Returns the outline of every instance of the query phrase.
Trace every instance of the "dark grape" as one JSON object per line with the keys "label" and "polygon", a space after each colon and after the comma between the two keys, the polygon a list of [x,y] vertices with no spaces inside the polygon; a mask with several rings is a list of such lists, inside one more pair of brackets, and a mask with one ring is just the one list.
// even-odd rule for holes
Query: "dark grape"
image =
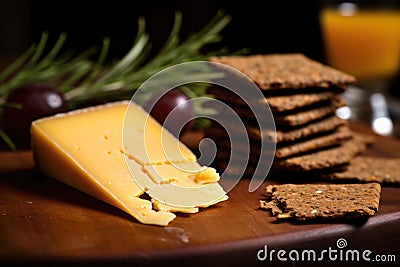
{"label": "dark grape", "polygon": [[[160,98],[160,94],[156,94],[148,101],[144,107],[145,110],[149,112],[151,116],[167,129],[174,135],[178,137],[182,134],[192,129],[194,124],[194,118],[195,112],[192,103],[188,97],[178,89],[173,89],[164,94]],[[172,110],[173,110],[172,118],[168,118],[168,120],[166,123],[166,119]]]}
{"label": "dark grape", "polygon": [[22,106],[20,108],[5,106],[3,115],[4,119],[4,126],[5,130],[13,141],[14,141],[19,149],[26,149],[30,147],[30,126],[32,121],[44,117],[67,111],[68,110],[68,106],[62,94],[52,87],[47,85],[39,84],[34,84],[32,85],[26,85],[12,91],[7,98],[6,103],[13,104],[18,104]]}

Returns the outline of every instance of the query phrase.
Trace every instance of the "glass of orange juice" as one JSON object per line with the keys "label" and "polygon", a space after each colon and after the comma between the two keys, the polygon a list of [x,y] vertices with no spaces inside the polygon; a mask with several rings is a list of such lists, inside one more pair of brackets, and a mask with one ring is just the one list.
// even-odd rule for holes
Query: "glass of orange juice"
{"label": "glass of orange juice", "polygon": [[[376,91],[384,92],[385,88],[399,71],[400,61],[400,1],[396,0],[329,0],[324,0],[320,10],[320,24],[327,64],[353,75],[357,78],[357,86],[363,90],[351,99],[358,98],[362,102],[360,98],[366,98],[365,94],[370,94]],[[359,110],[363,107],[366,103],[359,103]],[[361,112],[367,113],[363,109]]]}
{"label": "glass of orange juice", "polygon": [[326,1],[320,12],[320,24],[323,35],[327,62],[332,66],[354,75],[360,83],[380,81],[386,81],[394,76],[398,72],[400,61],[400,10],[396,3],[400,1],[374,0],[376,1]]}

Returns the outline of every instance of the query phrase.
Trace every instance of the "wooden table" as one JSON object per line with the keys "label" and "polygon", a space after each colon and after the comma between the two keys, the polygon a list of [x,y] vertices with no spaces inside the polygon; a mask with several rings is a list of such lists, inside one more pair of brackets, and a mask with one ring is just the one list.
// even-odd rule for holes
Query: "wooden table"
{"label": "wooden table", "polygon": [[[163,265],[172,263],[176,266],[248,266],[253,265],[270,266],[271,262],[257,260],[257,252],[266,245],[270,249],[284,249],[288,250],[337,248],[336,241],[340,238],[345,238],[349,249],[371,250],[375,254],[394,254],[400,262],[400,187],[383,187],[380,208],[376,215],[359,224],[315,224],[295,225],[288,223],[275,223],[268,213],[258,209],[258,201],[262,198],[265,186],[273,182],[268,180],[256,191],[250,194],[247,189],[250,180],[244,179],[229,193],[229,200],[191,215],[180,215],[167,227],[151,226],[138,223],[130,216],[113,207],[41,174],[30,168],[33,164],[29,158],[29,152],[22,156],[22,170],[3,173],[0,177],[0,263],[26,264],[52,264],[91,265],[95,266],[121,264],[132,266]],[[400,142],[395,139],[377,136],[374,145],[364,153],[370,155],[400,157]],[[351,124],[355,130],[363,132],[370,131],[363,125]],[[310,266],[311,262],[299,262],[295,265]],[[337,264],[344,265],[349,262],[332,262]],[[290,267],[294,262],[286,262]]]}

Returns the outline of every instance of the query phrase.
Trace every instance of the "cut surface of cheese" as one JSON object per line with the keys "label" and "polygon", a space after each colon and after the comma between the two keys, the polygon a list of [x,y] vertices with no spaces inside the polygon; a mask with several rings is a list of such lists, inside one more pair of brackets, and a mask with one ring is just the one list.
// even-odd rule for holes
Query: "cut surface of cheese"
{"label": "cut surface of cheese", "polygon": [[[170,183],[178,185],[184,187],[197,187],[210,183],[218,182],[219,176],[213,168],[208,168],[200,166],[197,162],[189,162],[187,163],[175,163],[151,165],[147,165],[145,169],[148,176],[153,182],[159,184]],[[206,176],[205,180],[202,176]]]}
{"label": "cut surface of cheese", "polygon": [[[163,133],[162,127],[150,117],[138,106],[127,101],[123,101],[79,110],[41,119],[32,123],[31,134],[34,159],[37,167],[45,174],[108,203],[130,214],[140,222],[147,224],[161,225],[165,226],[177,216],[172,212],[181,212],[192,213],[197,212],[199,207],[205,207],[227,199],[226,194],[218,183],[219,176],[210,168],[200,166],[196,161],[196,157],[188,148],[167,132]],[[124,122],[128,106],[137,109],[136,116],[138,120],[128,127],[134,127],[129,130],[132,139],[125,137],[129,142],[123,143],[123,132],[127,126]],[[190,187],[197,192],[197,196],[178,196],[180,187]],[[150,194],[151,200],[140,198],[144,193]],[[167,149],[171,150],[170,154],[162,152]],[[211,193],[213,201],[207,201]],[[188,197],[190,201],[183,200]]]}
{"label": "cut surface of cheese", "polygon": [[[227,199],[226,194],[217,182],[204,184],[195,182],[195,180],[192,176],[200,175],[204,170],[199,171],[194,173],[178,169],[172,165],[168,164],[163,165],[147,165],[144,172],[148,174],[147,176],[136,176],[135,181],[142,186],[144,191],[154,199],[164,205],[164,209],[166,206],[173,207],[170,211],[182,209],[182,211],[197,207],[207,207],[216,203]],[[141,168],[143,171],[143,167],[135,161],[128,161],[127,164],[132,173],[137,173]]]}
{"label": "cut surface of cheese", "polygon": [[123,131],[123,135],[124,151],[128,157],[137,161],[143,165],[163,164],[173,162],[177,163],[180,162],[196,161],[196,156],[184,144],[180,142],[169,132],[166,129],[161,127],[159,123],[140,107],[132,102],[128,107],[125,117],[125,121]]}

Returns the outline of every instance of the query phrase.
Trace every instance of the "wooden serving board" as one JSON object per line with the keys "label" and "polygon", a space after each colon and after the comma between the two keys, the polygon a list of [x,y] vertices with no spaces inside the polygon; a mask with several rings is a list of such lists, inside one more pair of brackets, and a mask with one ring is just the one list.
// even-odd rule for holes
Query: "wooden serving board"
{"label": "wooden serving board", "polygon": [[[259,261],[256,253],[266,245],[271,249],[326,249],[330,247],[336,248],[336,241],[340,238],[346,238],[348,249],[369,249],[375,253],[395,254],[400,262],[399,250],[400,232],[400,187],[383,187],[380,208],[376,215],[363,222],[352,224],[339,223],[294,225],[289,223],[278,223],[266,212],[258,209],[259,201],[263,196],[265,186],[274,182],[268,180],[256,192],[248,193],[249,180],[244,177],[241,181],[229,194],[229,200],[191,215],[180,215],[166,227],[144,225],[137,222],[130,216],[120,210],[43,175],[33,169],[25,168],[25,170],[3,173],[0,177],[0,264],[9,263],[25,265],[30,264],[59,264],[106,265],[124,264],[131,266],[164,265],[172,263],[176,266],[249,266],[253,265],[268,266],[271,262]],[[390,138],[377,136],[374,145],[366,151],[367,155],[400,157],[400,141]],[[370,132],[366,126],[352,123],[353,129],[363,132]],[[306,262],[304,266],[309,266],[311,262]]]}

